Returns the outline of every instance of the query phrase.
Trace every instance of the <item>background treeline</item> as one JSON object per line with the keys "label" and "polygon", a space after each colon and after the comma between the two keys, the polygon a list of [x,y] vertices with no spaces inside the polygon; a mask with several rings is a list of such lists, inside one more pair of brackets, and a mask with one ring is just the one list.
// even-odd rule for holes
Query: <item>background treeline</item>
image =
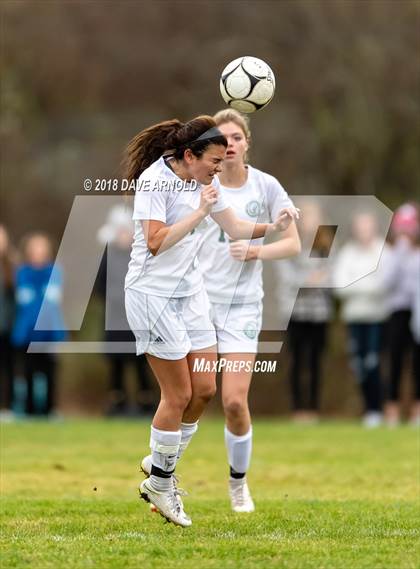
{"label": "background treeline", "polygon": [[[135,133],[152,123],[176,116],[185,121],[198,114],[213,113],[224,106],[217,87],[220,74],[227,62],[241,55],[253,55],[268,61],[277,76],[277,96],[265,110],[252,116],[253,146],[250,159],[254,165],[275,175],[291,194],[377,195],[390,209],[418,195],[420,184],[419,152],[420,60],[420,3],[416,0],[355,0],[195,1],[5,0],[1,5],[1,173],[0,213],[15,243],[29,230],[44,229],[60,242],[74,197],[83,193],[83,178],[118,178],[122,148]],[[65,406],[99,408],[106,392],[106,367],[103,357],[95,355],[61,357]],[[356,386],[348,381],[344,330],[336,323],[331,334],[322,408],[328,412],[354,413],[360,404]],[[278,374],[258,377],[252,388],[255,409],[264,412],[287,410],[286,361],[282,350]],[[79,339],[100,339],[103,332],[102,308],[92,300]]]}
{"label": "background treeline", "polygon": [[254,164],[275,174],[291,194],[375,194],[392,208],[418,191],[420,174],[418,165],[420,84],[419,65],[419,2],[415,0],[348,0],[206,1],[82,1],[16,0],[1,3],[1,138],[2,142],[1,203],[2,217],[16,237],[31,228],[43,227],[60,238],[74,195],[82,192],[82,178],[113,177],[119,174],[120,151],[131,136],[150,123],[175,116],[185,119],[201,113],[212,113],[223,106],[218,90],[218,78],[227,61],[249,53],[267,60],[276,72],[277,95],[268,108],[253,117],[252,126],[255,143],[251,158]]}

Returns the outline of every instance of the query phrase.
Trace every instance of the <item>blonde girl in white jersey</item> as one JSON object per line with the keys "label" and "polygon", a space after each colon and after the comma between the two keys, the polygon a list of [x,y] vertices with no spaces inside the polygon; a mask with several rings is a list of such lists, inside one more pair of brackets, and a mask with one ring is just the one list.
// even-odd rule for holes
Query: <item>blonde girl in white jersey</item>
{"label": "blonde girl in white jersey", "polygon": [[[251,241],[233,241],[234,236],[212,223],[205,236],[200,254],[200,264],[211,305],[212,320],[216,330],[218,352],[228,362],[222,372],[222,400],[226,420],[225,429],[225,439],[230,470],[229,487],[232,509],[237,512],[253,512],[254,504],[247,484],[246,475],[250,464],[252,445],[252,428],[248,402],[248,393],[252,376],[252,368],[255,360],[262,317],[262,260],[280,259],[296,255],[300,250],[300,243],[295,223],[289,224],[282,233],[281,239],[273,243],[264,245],[262,238]],[[228,109],[217,113],[214,118],[219,129],[227,139],[228,145],[220,176],[220,182],[224,196],[238,217],[258,225],[257,221],[271,222],[284,208],[294,211],[294,206],[284,189],[275,178],[246,164],[246,157],[250,141],[248,121],[238,112]],[[245,362],[246,367],[239,371],[238,362]]]}
{"label": "blonde girl in white jersey", "polygon": [[217,358],[215,350],[216,338],[214,328],[209,319],[209,306],[197,260],[198,247],[209,215],[226,231],[237,238],[263,237],[267,232],[279,230],[289,225],[297,213],[290,208],[280,213],[275,223],[254,224],[237,218],[220,193],[217,175],[225,156],[227,142],[210,116],[200,116],[184,124],[176,119],[154,125],[137,134],[127,147],[125,155],[125,178],[136,186],[134,206],[135,236],[125,285],[127,319],[136,338],[137,354],[145,353],[160,386],[161,400],[152,422],[150,444],[152,454],[142,460],[142,468],[150,476],[140,484],[141,497],[152,504],[167,519],[183,527],[191,525],[191,520],[184,511],[174,476],[176,463],[197,429],[197,422],[206,405],[215,393],[215,372],[194,372],[194,360],[199,357],[211,362]]}

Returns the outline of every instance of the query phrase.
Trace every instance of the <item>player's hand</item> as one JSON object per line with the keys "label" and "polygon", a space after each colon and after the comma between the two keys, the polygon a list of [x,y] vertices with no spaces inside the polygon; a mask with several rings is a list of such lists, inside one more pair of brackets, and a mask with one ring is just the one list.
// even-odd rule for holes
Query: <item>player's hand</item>
{"label": "player's hand", "polygon": [[232,257],[236,260],[241,261],[246,261],[255,260],[257,257],[258,247],[250,245],[249,241],[243,240],[239,240],[231,242],[230,247],[230,253]]}
{"label": "player's hand", "polygon": [[219,196],[218,190],[212,185],[208,185],[203,188],[201,192],[200,199],[200,204],[199,209],[203,212],[205,216],[210,215],[213,205],[216,204]]}
{"label": "player's hand", "polygon": [[291,223],[295,220],[295,221],[299,219],[300,209],[293,207],[285,208],[280,211],[276,220],[273,224],[273,229],[276,231],[285,231],[289,227]]}

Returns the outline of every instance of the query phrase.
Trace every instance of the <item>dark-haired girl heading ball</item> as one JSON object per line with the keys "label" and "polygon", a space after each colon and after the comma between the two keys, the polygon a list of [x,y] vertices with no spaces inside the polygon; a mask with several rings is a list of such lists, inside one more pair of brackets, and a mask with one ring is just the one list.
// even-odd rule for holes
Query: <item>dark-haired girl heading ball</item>
{"label": "dark-haired girl heading ball", "polygon": [[298,215],[294,207],[281,210],[275,222],[256,224],[238,218],[223,198],[217,176],[226,153],[227,142],[210,116],[199,116],[185,124],[176,119],[154,125],[137,134],[127,146],[125,157],[125,175],[129,182],[136,180],[137,189],[134,204],[135,236],[125,285],[127,319],[136,338],[137,355],[145,353],[160,386],[161,400],[152,422],[150,443],[151,455],[143,459],[142,468],[150,476],[140,484],[140,496],[152,504],[164,517],[178,525],[189,526],[192,522],[184,510],[174,475],[176,465],[198,427],[198,419],[215,392],[215,372],[194,372],[194,359],[203,358],[211,362],[216,361],[216,335],[209,316],[209,303],[198,266],[197,253],[209,216],[234,239],[257,238],[274,231],[283,231]]}

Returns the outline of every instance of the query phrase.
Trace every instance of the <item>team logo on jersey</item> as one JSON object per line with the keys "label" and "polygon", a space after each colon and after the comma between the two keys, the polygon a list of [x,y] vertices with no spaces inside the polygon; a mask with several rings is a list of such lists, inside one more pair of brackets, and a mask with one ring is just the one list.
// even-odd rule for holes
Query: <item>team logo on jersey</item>
{"label": "team logo on jersey", "polygon": [[250,339],[255,339],[257,335],[257,331],[255,322],[251,321],[247,323],[246,324],[243,331],[246,336]]}
{"label": "team logo on jersey", "polygon": [[249,216],[253,217],[257,217],[261,215],[264,211],[265,210],[264,205],[264,204],[256,200],[251,200],[253,201],[248,202],[246,206],[246,212]]}

